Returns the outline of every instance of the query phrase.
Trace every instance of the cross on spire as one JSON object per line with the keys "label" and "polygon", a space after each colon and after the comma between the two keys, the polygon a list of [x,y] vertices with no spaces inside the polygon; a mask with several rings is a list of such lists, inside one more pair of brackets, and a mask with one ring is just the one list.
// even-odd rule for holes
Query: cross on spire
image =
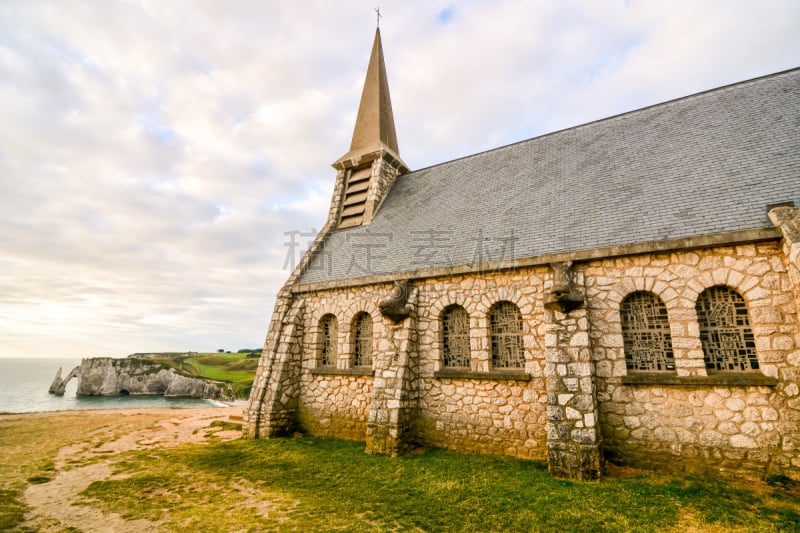
{"label": "cross on spire", "polygon": [[382,16],[380,12],[380,8],[378,7],[375,8],[376,16],[376,27],[380,28],[379,27],[380,23],[380,19]]}

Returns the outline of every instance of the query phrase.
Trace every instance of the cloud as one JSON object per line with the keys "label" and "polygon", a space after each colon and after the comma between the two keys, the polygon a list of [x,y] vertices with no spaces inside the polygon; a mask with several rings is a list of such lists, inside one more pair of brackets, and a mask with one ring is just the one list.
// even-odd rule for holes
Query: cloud
{"label": "cloud", "polygon": [[[276,294],[299,250],[286,245],[294,234],[303,246],[324,223],[335,174],[329,165],[348,149],[374,29],[375,14],[359,2],[189,1],[77,1],[4,2],[0,6],[0,283],[0,356],[62,356],[121,355],[135,351],[236,349],[261,345]],[[407,163],[418,168],[695,92],[796,66],[800,40],[800,7],[794,1],[620,2],[471,1],[455,3],[436,0],[383,6],[381,28],[401,152]]]}

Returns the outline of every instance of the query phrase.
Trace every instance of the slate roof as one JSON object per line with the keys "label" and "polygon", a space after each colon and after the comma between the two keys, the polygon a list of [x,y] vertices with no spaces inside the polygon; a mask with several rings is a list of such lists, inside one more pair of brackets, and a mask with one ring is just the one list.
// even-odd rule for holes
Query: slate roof
{"label": "slate roof", "polygon": [[331,232],[322,250],[299,280],[300,284],[347,280],[436,267],[449,267],[503,259],[514,259],[771,227],[765,206],[790,201],[800,206],[800,68],[674,100],[402,175],[398,179],[373,220],[367,225]]}

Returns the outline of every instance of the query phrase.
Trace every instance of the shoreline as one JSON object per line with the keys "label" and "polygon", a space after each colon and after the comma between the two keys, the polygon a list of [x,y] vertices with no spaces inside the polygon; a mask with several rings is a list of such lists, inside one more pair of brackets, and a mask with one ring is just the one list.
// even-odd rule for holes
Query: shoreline
{"label": "shoreline", "polygon": [[237,408],[243,410],[248,405],[248,400],[237,400],[233,402],[218,402],[226,404],[217,406],[211,405],[198,407],[180,406],[164,406],[150,407],[146,406],[134,407],[114,407],[83,409],[63,409],[43,411],[9,412],[0,412],[0,417],[40,417],[48,415],[71,414],[96,414],[100,415],[107,414],[122,414],[126,415],[139,413],[150,414],[167,414],[179,412],[212,412]]}

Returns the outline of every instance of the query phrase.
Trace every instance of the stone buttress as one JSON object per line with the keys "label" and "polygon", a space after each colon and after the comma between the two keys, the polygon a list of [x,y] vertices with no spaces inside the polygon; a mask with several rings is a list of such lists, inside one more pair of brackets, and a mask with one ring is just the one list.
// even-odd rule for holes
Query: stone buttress
{"label": "stone buttress", "polygon": [[550,472],[558,477],[586,480],[599,479],[601,468],[600,432],[598,426],[598,411],[595,390],[595,375],[589,338],[589,323],[586,309],[583,303],[583,274],[571,272],[571,263],[552,264],[552,277],[546,281],[545,286],[549,291],[545,315],[546,324],[545,339],[547,406],[547,438],[548,464]]}
{"label": "stone buttress", "polygon": [[[773,208],[769,210],[768,215],[772,223],[779,228],[783,237],[783,249],[788,265],[787,271],[795,296],[795,307],[799,324],[800,322],[800,208],[786,205]],[[787,356],[787,361],[792,366],[791,371],[786,370],[783,377],[786,382],[794,382],[794,390],[797,391],[800,384],[800,330],[795,335],[795,351]],[[800,407],[800,399],[790,401],[792,405]],[[795,466],[800,467],[800,460]],[[800,435],[800,430],[795,434]]]}
{"label": "stone buttress", "polygon": [[372,399],[368,416],[366,436],[366,452],[375,455],[395,456],[403,453],[414,439],[410,432],[417,408],[419,375],[418,366],[418,340],[416,306],[418,290],[412,287],[406,300],[410,313],[407,317],[393,322],[389,327],[389,338],[381,340],[375,362],[375,370]]}

